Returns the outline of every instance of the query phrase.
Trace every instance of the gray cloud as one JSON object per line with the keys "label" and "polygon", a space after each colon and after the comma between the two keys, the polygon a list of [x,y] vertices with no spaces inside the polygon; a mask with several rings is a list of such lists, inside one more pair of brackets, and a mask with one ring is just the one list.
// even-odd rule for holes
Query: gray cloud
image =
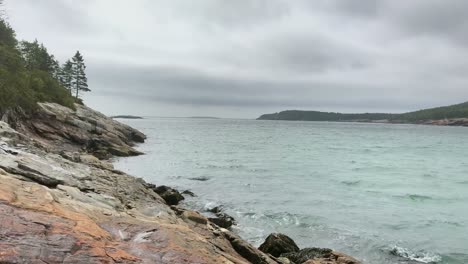
{"label": "gray cloud", "polygon": [[468,6],[468,2],[461,0],[442,1],[432,0],[425,1],[421,0],[417,0],[398,5],[394,4],[392,11],[394,15],[393,20],[400,28],[409,34],[432,35],[436,38],[446,38],[452,40],[458,41],[463,45],[468,46],[468,38],[466,33],[468,29],[468,18],[467,14]]}
{"label": "gray cloud", "polygon": [[184,1],[143,0],[134,2],[103,0],[92,1],[50,0],[5,0],[10,20],[20,38],[32,39],[38,37],[62,62],[80,48],[87,62],[90,86],[94,91],[85,97],[89,104],[109,114],[122,113],[168,115],[217,115],[233,117],[255,117],[263,112],[278,111],[288,108],[354,112],[365,111],[398,112],[468,100],[467,82],[468,28],[468,2],[461,0],[379,0],[319,0],[315,1],[257,0],[224,1],[216,0]]}

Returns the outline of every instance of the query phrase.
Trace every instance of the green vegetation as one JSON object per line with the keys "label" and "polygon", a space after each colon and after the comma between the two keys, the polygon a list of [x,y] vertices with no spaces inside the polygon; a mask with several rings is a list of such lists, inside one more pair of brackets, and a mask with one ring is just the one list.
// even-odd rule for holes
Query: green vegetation
{"label": "green vegetation", "polygon": [[[82,92],[86,92],[90,91],[87,84],[87,78],[85,72],[86,67],[84,63],[84,60],[82,56],[78,50],[72,59],[72,65],[71,72],[72,76],[67,76],[67,80],[70,79],[72,80],[72,84],[71,89],[74,90],[75,96],[75,98],[79,99],[79,93]],[[66,75],[67,73],[68,72],[64,72],[61,74]],[[64,67],[66,66],[65,64]],[[68,70],[68,65],[67,68]]]}
{"label": "green vegetation", "polygon": [[406,113],[398,115],[396,119],[405,121],[414,122],[424,120],[438,120],[443,119],[464,118],[468,118],[468,102],[463,103],[449,106],[428,109],[412,112]]}
{"label": "green vegetation", "polygon": [[389,122],[420,122],[430,120],[435,120],[459,118],[468,118],[468,102],[450,106],[434,108],[400,114],[371,113],[355,114],[349,114],[325,112],[313,111],[304,111],[290,110],[272,114],[266,114],[259,117],[260,120],[286,120],[309,121],[381,121],[385,120]]}
{"label": "green vegetation", "polygon": [[6,20],[0,17],[0,118],[7,110],[20,108],[26,112],[32,112],[37,106],[37,102],[54,102],[74,109],[74,102],[80,102],[79,93],[83,91],[88,91],[86,75],[84,71],[85,67],[83,58],[79,52],[74,56],[73,63],[68,61],[61,68],[58,61],[49,53],[45,47],[36,40],[33,42],[24,41],[18,42],[15,35],[15,31],[11,27]]}

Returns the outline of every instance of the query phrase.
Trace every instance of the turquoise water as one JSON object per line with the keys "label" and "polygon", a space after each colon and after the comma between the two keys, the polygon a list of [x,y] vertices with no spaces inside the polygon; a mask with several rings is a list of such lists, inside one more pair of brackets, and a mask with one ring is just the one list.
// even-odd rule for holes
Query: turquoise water
{"label": "turquoise water", "polygon": [[166,118],[152,118],[140,120],[121,120],[148,135],[148,142],[139,146],[147,155],[121,159],[116,162],[117,168],[155,183],[175,186],[182,190],[190,189],[199,196],[185,203],[196,210],[221,205],[240,222],[235,229],[241,236],[258,246],[270,232],[288,233],[301,247],[313,246],[334,248],[354,256],[368,263],[468,263],[468,128],[403,125],[345,123]]}

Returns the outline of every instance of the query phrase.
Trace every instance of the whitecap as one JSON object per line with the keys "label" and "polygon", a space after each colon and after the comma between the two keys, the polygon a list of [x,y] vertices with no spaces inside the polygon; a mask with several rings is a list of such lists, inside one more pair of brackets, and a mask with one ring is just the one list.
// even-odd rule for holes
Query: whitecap
{"label": "whitecap", "polygon": [[393,255],[404,258],[414,261],[422,263],[437,263],[441,261],[442,257],[434,253],[422,251],[418,251],[416,252],[406,248],[397,246],[393,246],[390,252]]}

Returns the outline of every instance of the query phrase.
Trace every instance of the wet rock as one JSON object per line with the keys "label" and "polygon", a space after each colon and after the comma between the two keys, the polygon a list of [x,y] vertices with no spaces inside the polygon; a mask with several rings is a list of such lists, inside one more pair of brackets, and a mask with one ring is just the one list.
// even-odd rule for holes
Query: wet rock
{"label": "wet rock", "polygon": [[217,213],[216,216],[218,217],[214,217],[208,218],[209,221],[215,224],[220,227],[225,228],[229,228],[236,223],[235,219],[229,215],[224,213]]}
{"label": "wet rock", "polygon": [[157,187],[153,184],[146,184],[147,187],[151,189],[159,195],[164,199],[168,205],[178,205],[180,201],[184,200],[185,199],[177,190],[167,186],[162,185]]}
{"label": "wet rock", "polygon": [[331,249],[323,248],[306,248],[296,252],[285,253],[281,254],[281,257],[285,257],[295,263],[303,263],[309,260],[314,259],[323,259],[330,258],[332,255],[332,251]]}
{"label": "wet rock", "polygon": [[288,253],[294,253],[299,251],[299,248],[293,240],[289,237],[283,234],[277,233],[273,233],[268,236],[265,241],[259,248],[262,252],[270,254],[275,257],[279,257],[283,254]]}
{"label": "wet rock", "polygon": [[144,143],[145,139],[146,141],[146,136],[142,133],[138,131],[134,131],[136,130],[130,132],[130,139],[133,141],[140,143]]}
{"label": "wet rock", "polygon": [[215,224],[220,227],[229,229],[231,226],[236,224],[236,223],[235,219],[231,216],[227,214],[222,212],[222,208],[221,206],[217,206],[210,209],[207,209],[208,212],[212,213],[217,217],[212,217],[208,218],[210,222],[214,223]]}
{"label": "wet rock", "polygon": [[222,208],[221,206],[217,206],[212,208],[207,210],[207,211],[212,213],[217,214],[222,212]]}
{"label": "wet rock", "polygon": [[196,197],[196,196],[193,192],[189,190],[186,190],[182,192],[182,194],[187,195],[192,197]]}

